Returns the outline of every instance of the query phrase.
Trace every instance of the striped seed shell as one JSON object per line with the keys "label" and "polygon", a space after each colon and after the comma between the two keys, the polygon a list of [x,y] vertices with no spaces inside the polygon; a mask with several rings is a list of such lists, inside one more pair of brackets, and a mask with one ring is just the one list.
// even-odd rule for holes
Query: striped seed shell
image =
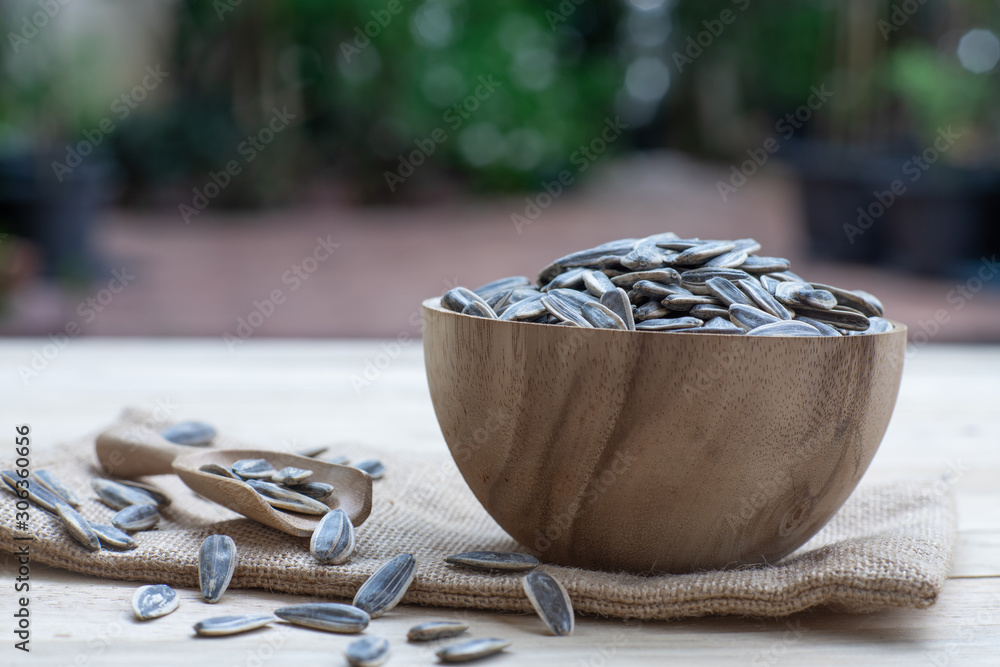
{"label": "striped seed shell", "polygon": [[583,284],[583,275],[591,270],[581,267],[577,267],[564,272],[554,277],[551,281],[540,288],[540,292],[547,292],[553,289],[574,289]]}
{"label": "striped seed shell", "polygon": [[702,327],[676,329],[675,333],[699,333],[720,334],[741,335],[746,332],[740,327],[735,325],[728,318],[716,317],[706,321]]}
{"label": "striped seed shell", "polygon": [[354,606],[338,603],[305,603],[279,608],[273,613],[280,618],[296,625],[332,632],[352,634],[361,632],[367,627],[370,621],[370,617],[368,613]]}
{"label": "striped seed shell", "polygon": [[864,333],[884,333],[890,331],[894,328],[891,322],[880,317],[869,317],[869,327]]}
{"label": "striped seed shell", "polygon": [[317,525],[312,535],[310,543],[310,552],[320,563],[337,564],[344,563],[351,555],[355,547],[355,534],[353,525],[343,510],[337,509],[331,511],[324,515]]}
{"label": "striped seed shell", "polygon": [[125,485],[117,481],[100,478],[93,478],[90,482],[92,487],[102,501],[112,509],[121,510],[132,505],[157,504],[157,499],[144,490]]}
{"label": "striped seed shell", "polygon": [[329,484],[321,482],[307,482],[302,484],[288,485],[289,489],[297,493],[319,500],[326,498],[334,491],[334,487]]}
{"label": "striped seed shell", "polygon": [[631,304],[625,291],[619,287],[614,290],[607,292],[601,296],[600,303],[608,308],[623,320],[628,330],[635,330],[635,323]]}
{"label": "striped seed shell", "polygon": [[296,492],[288,488],[264,481],[250,479],[245,482],[253,489],[272,507],[308,514],[321,516],[330,511],[330,507],[312,498]]}
{"label": "striped seed shell", "polygon": [[342,455],[327,458],[327,462],[339,465],[348,465],[350,461],[349,457]]}
{"label": "striped seed shell", "polygon": [[639,271],[627,273],[610,278],[611,283],[616,286],[627,289],[632,287],[635,283],[644,280],[650,281],[665,285],[678,285],[681,280],[681,276],[674,268],[664,268],[646,271]]}
{"label": "striped seed shell", "polygon": [[802,337],[810,337],[821,336],[822,334],[812,326],[798,320],[779,320],[779,321],[757,327],[747,333],[750,336],[779,336]]}
{"label": "striped seed shell", "polygon": [[761,244],[752,238],[745,238],[734,241],[734,249],[744,251],[749,255],[758,252],[761,248]]}
{"label": "striped seed shell", "polygon": [[211,535],[204,540],[199,551],[199,582],[202,596],[205,601],[211,603],[218,602],[230,584],[235,569],[237,557],[236,545],[232,538],[226,535]]}
{"label": "striped seed shell", "polygon": [[734,242],[720,241],[708,241],[686,249],[673,258],[673,264],[682,266],[697,265],[704,263],[708,260],[733,250],[735,246]]}
{"label": "striped seed shell", "polygon": [[583,283],[587,291],[596,297],[600,298],[604,293],[610,290],[614,290],[616,287],[606,275],[598,271],[591,270],[583,274]]}
{"label": "striped seed shell", "polygon": [[619,261],[625,267],[633,271],[638,271],[655,269],[663,265],[664,259],[663,255],[655,244],[641,242],[636,244],[634,248],[623,256]]}
{"label": "striped seed shell", "polygon": [[766,289],[761,285],[759,281],[752,279],[746,279],[736,282],[737,286],[743,291],[754,305],[767,313],[780,319],[791,319],[792,313],[783,305]]}
{"label": "striped seed shell", "polygon": [[364,637],[351,643],[345,650],[345,656],[349,664],[353,667],[378,667],[388,660],[390,644],[386,639],[378,637]]}
{"label": "striped seed shell", "polygon": [[522,582],[525,593],[537,613],[555,635],[564,636],[572,634],[574,627],[574,615],[571,602],[568,593],[561,583],[545,572],[536,570],[525,576]]}
{"label": "striped seed shell", "polygon": [[57,512],[63,523],[70,535],[86,548],[91,551],[99,551],[101,548],[101,543],[97,534],[91,527],[88,521],[81,516],[78,512],[69,505],[61,501],[56,507]]}
{"label": "striped seed shell", "polygon": [[25,485],[21,486],[19,491],[17,484],[21,478],[13,471],[4,471],[2,474],[5,482],[20,498],[24,492],[29,501],[49,512],[58,515],[58,506],[67,504],[63,499],[50,491],[35,480],[33,476],[28,477]]}
{"label": "striped seed shell", "polygon": [[636,330],[651,331],[665,331],[690,328],[703,326],[703,321],[695,317],[688,317],[667,318],[660,318],[645,320],[636,324]]}
{"label": "striped seed shell", "polygon": [[326,445],[318,445],[316,446],[306,447],[295,452],[297,455],[309,458],[314,458],[325,452],[330,448]]}
{"label": "striped seed shell", "polygon": [[818,290],[806,283],[783,282],[776,286],[774,296],[779,302],[792,307],[805,306],[818,309],[829,310],[837,306],[837,299],[833,294],[825,290]]}
{"label": "striped seed shell", "polygon": [[732,322],[745,330],[749,331],[763,325],[775,322],[779,322],[783,320],[755,307],[738,304],[734,304],[729,307],[729,317]]}
{"label": "striped seed shell", "polygon": [[272,474],[271,481],[278,484],[291,485],[303,483],[309,477],[313,475],[313,471],[292,466],[288,466]]}
{"label": "striped seed shell", "polygon": [[89,524],[92,530],[96,533],[100,540],[102,547],[111,547],[128,550],[136,548],[137,544],[133,538],[122,530],[110,525],[93,522],[89,522]]}
{"label": "striped seed shell", "polygon": [[808,324],[818,330],[823,336],[841,336],[842,334],[835,328],[823,322],[806,317],[799,316],[795,320]]}
{"label": "striped seed shell", "polygon": [[500,319],[510,321],[522,321],[534,319],[548,312],[544,305],[541,302],[541,294],[518,302],[512,305],[504,311]]}
{"label": "striped seed shell", "polygon": [[560,294],[553,292],[541,297],[541,302],[549,313],[550,313],[562,321],[569,322],[577,326],[588,328],[592,328],[592,325],[582,316],[581,307],[573,303]]}
{"label": "striped seed shell", "polygon": [[351,466],[367,473],[371,476],[373,480],[382,479],[385,475],[386,469],[383,463],[377,459],[369,458],[354,462]]}
{"label": "striped seed shell", "polygon": [[722,305],[720,301],[713,296],[706,295],[690,294],[687,295],[679,294],[664,298],[660,303],[668,310],[678,312],[685,312],[698,305]]}
{"label": "striped seed shell", "polygon": [[495,654],[510,646],[511,641],[495,638],[479,638],[448,645],[438,650],[435,655],[443,662],[452,663],[465,662],[478,659]]}
{"label": "striped seed shell", "polygon": [[623,330],[628,330],[625,322],[612,310],[600,303],[585,303],[581,309],[582,316],[596,328]]}
{"label": "striped seed shell", "polygon": [[811,318],[840,328],[862,332],[867,330],[870,325],[868,318],[856,310],[841,306],[828,310],[814,309],[802,306],[795,308],[796,316]]}
{"label": "striped seed shell", "polygon": [[445,562],[454,565],[459,565],[475,569],[491,571],[527,571],[535,568],[540,564],[539,560],[529,554],[514,552],[476,551],[468,551],[446,557]]}
{"label": "striped seed shell", "polygon": [[786,259],[774,257],[762,257],[750,255],[743,264],[737,267],[752,274],[757,274],[786,271],[790,267],[790,262]]}
{"label": "striped seed shell", "polygon": [[241,480],[242,478],[235,474],[231,469],[216,463],[208,463],[199,467],[199,471],[217,475],[233,479]]}
{"label": "striped seed shell", "polygon": [[498,315],[503,312],[504,308],[511,303],[510,299],[513,294],[513,290],[507,290],[490,294],[486,299],[488,305],[492,309],[494,313]]}
{"label": "striped seed shell", "polygon": [[636,308],[633,314],[634,318],[637,323],[649,319],[653,319],[662,318],[668,315],[668,310],[660,303],[656,301],[651,301]]}
{"label": "striped seed shell", "polygon": [[638,293],[656,299],[662,299],[668,296],[688,294],[689,291],[677,285],[667,285],[647,280],[642,280],[635,283],[631,288]]}
{"label": "striped seed shell", "polygon": [[748,258],[748,253],[744,250],[736,248],[723,254],[714,257],[707,261],[704,266],[720,268],[733,268],[742,267]]}
{"label": "striped seed shell", "polygon": [[740,269],[705,267],[701,267],[684,271],[681,275],[681,286],[696,294],[707,294],[709,293],[705,285],[706,281],[712,278],[724,278],[732,282],[750,278],[751,275]]}
{"label": "striped seed shell", "polygon": [[75,508],[79,507],[81,503],[80,498],[50,471],[41,469],[34,472],[33,476],[38,482],[42,486]]}
{"label": "striped seed shell", "polygon": [[690,309],[690,315],[706,321],[716,317],[728,317],[728,309],[720,305],[699,304],[694,306]]}
{"label": "striped seed shell", "polygon": [[199,636],[223,636],[237,634],[256,629],[267,625],[275,619],[271,614],[265,615],[232,615],[215,617],[202,620],[194,625],[194,629]]}
{"label": "striped seed shell", "polygon": [[136,481],[130,480],[118,480],[118,483],[136,489],[149,495],[155,505],[162,508],[168,506],[171,502],[170,498],[157,488],[151,485]]}
{"label": "striped seed shell", "polygon": [[780,282],[787,282],[806,283],[807,281],[791,271],[785,270],[786,271],[775,272],[771,272],[768,274]]}
{"label": "striped seed shell", "polygon": [[724,278],[718,277],[714,277],[706,280],[705,285],[712,294],[727,307],[736,304],[740,304],[752,307],[752,303],[747,297],[734,283]]}
{"label": "striped seed shell", "polygon": [[169,586],[162,584],[156,585],[143,585],[134,592],[131,603],[135,617],[140,620],[148,620],[166,615],[177,609],[180,603],[180,598],[177,592]]}
{"label": "striped seed shell", "polygon": [[189,446],[209,446],[217,434],[216,430],[210,425],[202,422],[194,421],[184,421],[173,425],[160,432],[161,436],[172,443]]}
{"label": "striped seed shell", "polygon": [[410,554],[403,553],[397,556],[386,563],[367,579],[357,592],[353,601],[353,605],[365,611],[373,618],[378,617],[396,606],[405,594],[416,574],[416,559]]}
{"label": "striped seed shell", "polygon": [[236,461],[232,464],[231,469],[236,475],[245,480],[251,480],[270,479],[273,474],[277,472],[273,467],[270,462],[265,459],[243,459]]}
{"label": "striped seed shell", "polygon": [[461,312],[462,314],[477,317],[489,319],[497,319],[497,314],[487,303],[473,302],[467,305]]}
{"label": "striped seed shell", "polygon": [[426,641],[430,641],[455,637],[465,632],[469,626],[465,623],[458,621],[432,621],[419,624],[410,628],[407,634],[408,640],[413,642]]}
{"label": "striped seed shell", "polygon": [[152,504],[140,504],[138,505],[130,505],[117,512],[112,519],[112,524],[116,527],[124,531],[140,531],[149,529],[155,526],[161,518],[156,505]]}
{"label": "striped seed shell", "polygon": [[442,297],[441,302],[442,306],[452,311],[461,313],[467,305],[473,302],[480,302],[485,305],[486,303],[484,299],[469,289],[462,287],[456,287],[447,291]]}
{"label": "striped seed shell", "polygon": [[512,276],[489,282],[471,291],[485,299],[492,294],[499,292],[509,291],[519,287],[524,287],[532,285],[530,279],[524,276]]}

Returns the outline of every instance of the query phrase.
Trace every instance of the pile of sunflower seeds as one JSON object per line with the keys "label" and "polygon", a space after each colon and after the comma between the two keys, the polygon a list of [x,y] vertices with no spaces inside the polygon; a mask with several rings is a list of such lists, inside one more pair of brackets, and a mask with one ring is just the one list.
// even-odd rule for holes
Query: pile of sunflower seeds
{"label": "pile of sunflower seeds", "polygon": [[524,275],[499,279],[473,290],[458,286],[442,295],[441,306],[455,312],[484,318],[590,328],[688,333],[735,334],[757,336],[843,336],[890,331],[894,326],[883,318],[883,304],[871,293],[810,282],[790,271],[787,259],[757,255],[761,245],[751,238],[728,241],[680,238],[672,231],[647,237],[622,239],[567,255],[546,266],[537,277],[537,287]]}

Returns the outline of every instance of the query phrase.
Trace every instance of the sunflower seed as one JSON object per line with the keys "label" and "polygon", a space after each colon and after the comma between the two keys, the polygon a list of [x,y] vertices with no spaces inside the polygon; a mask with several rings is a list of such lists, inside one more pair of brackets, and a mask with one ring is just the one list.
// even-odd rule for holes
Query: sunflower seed
{"label": "sunflower seed", "polygon": [[176,444],[191,446],[209,446],[218,433],[211,425],[196,421],[184,421],[173,425],[161,431],[160,435],[167,440]]}
{"label": "sunflower seed", "polygon": [[636,329],[646,331],[665,331],[697,327],[701,327],[703,324],[702,320],[694,317],[678,317],[674,318],[660,318],[645,320],[636,324]]}
{"label": "sunflower seed", "polygon": [[729,317],[732,322],[745,330],[749,331],[763,325],[771,323],[783,321],[783,320],[757,308],[740,304],[734,304],[729,307]]}
{"label": "sunflower seed", "polygon": [[811,286],[815,289],[827,291],[834,295],[839,305],[845,306],[856,309],[869,317],[882,316],[882,307],[880,302],[872,295],[866,292],[860,290],[854,291],[842,289],[820,283],[811,283]]}
{"label": "sunflower seed", "polygon": [[245,482],[252,488],[272,507],[294,511],[307,514],[323,515],[330,511],[330,507],[312,498],[296,492],[290,489],[266,481],[250,479]]}
{"label": "sunflower seed", "polygon": [[800,307],[795,308],[796,316],[811,318],[844,329],[860,331],[866,331],[869,327],[869,319],[858,311],[841,306],[828,310]]}
{"label": "sunflower seed", "polygon": [[273,467],[270,462],[265,459],[241,459],[232,464],[231,469],[236,475],[245,480],[255,479],[253,480],[269,479],[277,472]]}
{"label": "sunflower seed", "polygon": [[805,323],[815,328],[824,336],[841,336],[842,334],[835,328],[825,323],[806,317],[799,316],[795,319],[797,321]]}
{"label": "sunflower seed", "polygon": [[194,629],[199,636],[220,636],[237,634],[253,630],[267,625],[275,619],[272,615],[231,615],[210,618],[200,621],[194,625]]}
{"label": "sunflower seed", "polygon": [[662,254],[655,244],[647,243],[637,243],[633,249],[620,258],[620,263],[625,267],[634,271],[642,271],[655,269],[663,265],[664,258]]}
{"label": "sunflower seed", "polygon": [[144,483],[131,480],[119,480],[118,483],[128,487],[136,489],[148,495],[157,506],[162,508],[168,506],[171,502],[170,498],[161,491],[155,487]]}
{"label": "sunflower seed", "polygon": [[863,290],[854,290],[854,293],[862,299],[864,304],[864,308],[856,308],[866,314],[870,312],[875,314],[871,316],[876,316],[880,317],[884,315],[884,307],[880,300],[872,294]]}
{"label": "sunflower seed", "polygon": [[461,312],[462,314],[489,319],[498,319],[495,312],[487,303],[471,302]]}
{"label": "sunflower seed", "polygon": [[355,549],[355,532],[351,522],[342,509],[335,509],[324,515],[315,528],[310,541],[310,552],[320,563],[337,564],[345,563]]}
{"label": "sunflower seed", "polygon": [[503,310],[510,303],[510,299],[513,294],[513,290],[507,290],[505,291],[495,292],[486,299],[488,305],[498,316]]}
{"label": "sunflower seed", "polygon": [[597,271],[587,271],[583,276],[583,283],[588,292],[599,298],[605,293],[616,288],[616,287],[606,275]]}
{"label": "sunflower seed", "polygon": [[823,335],[812,326],[798,320],[781,320],[757,327],[747,333],[750,336],[766,336],[815,337]]}
{"label": "sunflower seed", "polygon": [[349,457],[342,455],[327,459],[328,462],[333,464],[340,465],[348,465],[350,461]]}
{"label": "sunflower seed", "polygon": [[673,264],[682,266],[693,265],[699,265],[710,259],[733,250],[735,246],[734,242],[718,241],[710,241],[689,248],[678,254],[673,260]]}
{"label": "sunflower seed", "polygon": [[369,474],[374,479],[381,479],[385,476],[386,470],[384,464],[377,459],[369,458],[354,463],[351,467],[359,469]]}
{"label": "sunflower seed", "polygon": [[710,278],[724,278],[734,283],[741,279],[749,279],[751,275],[739,269],[731,269],[708,267],[702,267],[685,271],[681,276],[681,286],[695,294],[709,294],[708,290],[705,284]]}
{"label": "sunflower seed", "polygon": [[38,482],[42,486],[75,508],[79,507],[81,503],[79,497],[51,472],[42,469],[34,471],[33,476]]}
{"label": "sunflower seed", "polygon": [[313,475],[313,471],[292,466],[288,466],[272,474],[271,481],[278,484],[292,485],[302,483],[304,480]]}
{"label": "sunflower seed", "polygon": [[355,667],[379,667],[388,659],[390,644],[386,639],[377,637],[365,637],[351,643],[345,650],[345,656],[349,664]]}
{"label": "sunflower seed", "polygon": [[781,282],[776,279],[768,275],[760,275],[758,279],[764,289],[773,296],[777,286]]}
{"label": "sunflower seed", "polygon": [[108,546],[120,549],[124,549],[128,550],[136,548],[137,544],[131,536],[115,527],[110,525],[88,521],[89,525],[99,538],[102,546]]}
{"label": "sunflower seed", "polygon": [[412,555],[403,553],[397,556],[386,563],[367,579],[357,592],[353,601],[353,605],[365,611],[373,618],[378,617],[396,606],[405,594],[416,574],[416,560]]}
{"label": "sunflower seed", "polygon": [[462,312],[470,303],[477,302],[486,305],[485,300],[474,292],[464,287],[455,287],[444,294],[441,301],[442,306],[456,312]]}
{"label": "sunflower seed", "polygon": [[56,507],[57,513],[70,535],[90,551],[99,551],[101,548],[101,543],[97,534],[91,527],[89,523],[74,509],[69,505],[61,501]]}
{"label": "sunflower seed", "polygon": [[574,615],[571,601],[567,592],[563,585],[547,573],[540,571],[533,571],[524,577],[522,583],[525,592],[536,612],[555,635],[564,636],[572,634],[574,627]]}
{"label": "sunflower seed", "polygon": [[112,524],[121,530],[133,532],[138,531],[147,530],[155,526],[160,521],[160,515],[155,504],[138,504],[127,506],[116,513],[112,519]]}
{"label": "sunflower seed", "polygon": [[326,498],[333,492],[334,488],[332,485],[320,482],[308,482],[303,484],[289,485],[287,488],[297,493],[319,500]]}
{"label": "sunflower seed", "polygon": [[443,662],[454,663],[465,662],[489,656],[497,653],[511,645],[511,641],[495,638],[479,638],[442,647],[434,654]]}
{"label": "sunflower seed", "polygon": [[752,274],[756,274],[787,271],[791,263],[786,259],[774,257],[762,257],[751,255],[738,268]]}
{"label": "sunflower seed", "polygon": [[548,312],[563,321],[570,322],[577,326],[588,328],[592,328],[592,326],[583,316],[580,310],[580,306],[573,304],[563,297],[555,293],[551,293],[541,298],[541,302],[545,307]]}
{"label": "sunflower seed", "polygon": [[743,329],[733,324],[729,319],[721,317],[716,317],[706,321],[702,327],[676,329],[676,333],[700,333],[740,335],[745,333]]}
{"label": "sunflower seed", "polygon": [[748,279],[737,281],[737,286],[747,295],[754,305],[767,313],[780,319],[791,319],[792,315],[776,298],[756,280]]}
{"label": "sunflower seed", "polygon": [[586,303],[581,309],[582,316],[594,327],[599,328],[623,330],[628,330],[625,322],[615,313],[607,307],[599,303]]}
{"label": "sunflower seed", "polygon": [[740,304],[748,306],[752,306],[751,302],[735,284],[724,278],[716,277],[707,280],[705,285],[714,296],[726,306],[730,306],[734,304]]}
{"label": "sunflower seed", "polygon": [[637,329],[639,322],[649,319],[656,319],[665,317],[669,314],[667,309],[657,301],[651,301],[636,308],[633,314]]}
{"label": "sunflower seed", "polygon": [[540,288],[540,292],[547,292],[553,289],[566,289],[575,288],[583,284],[583,280],[584,274],[589,272],[590,270],[586,268],[578,267],[569,270],[560,274],[554,278],[547,284]]}
{"label": "sunflower seed", "polygon": [[136,590],[132,598],[132,607],[135,617],[140,620],[148,620],[166,615],[177,609],[180,603],[180,599],[178,593],[167,585],[161,584],[157,585],[144,585]]}
{"label": "sunflower seed", "polygon": [[520,301],[507,308],[500,319],[511,321],[521,321],[534,319],[548,312],[544,305],[540,302],[541,296],[538,296]]}
{"label": "sunflower seed", "polygon": [[892,323],[878,316],[869,317],[869,326],[865,333],[882,333],[890,331],[894,328]]}
{"label": "sunflower seed", "polygon": [[471,291],[486,300],[490,295],[500,292],[510,291],[520,287],[530,286],[531,282],[530,279],[524,276],[513,276],[496,280],[485,284]]}
{"label": "sunflower seed", "polygon": [[57,496],[36,481],[33,477],[22,478],[14,471],[8,470],[1,472],[0,476],[8,487],[20,498],[26,498],[31,502],[49,512],[58,515],[58,506],[67,504],[63,499]]}
{"label": "sunflower seed", "polygon": [[728,317],[728,309],[722,306],[705,304],[699,304],[690,308],[690,315],[704,321],[717,317]]}
{"label": "sunflower seed", "polygon": [[370,615],[363,610],[351,605],[336,603],[305,603],[279,608],[273,613],[280,618],[296,625],[333,632],[352,634],[361,632],[367,627],[370,621]]}
{"label": "sunflower seed", "polygon": [[631,303],[628,298],[627,293],[622,288],[618,288],[607,292],[600,298],[600,303],[607,307],[622,319],[628,330],[634,330],[635,326]]}
{"label": "sunflower seed", "polygon": [[471,568],[492,571],[525,571],[533,569],[539,565],[539,560],[532,555],[515,552],[475,551],[469,551],[446,557],[445,562],[455,565],[459,565]]}
{"label": "sunflower seed", "polygon": [[697,295],[691,294],[689,295],[675,295],[664,298],[660,303],[668,310],[678,312],[685,312],[698,305],[714,305],[718,306],[722,303],[713,296]]}
{"label": "sunflower seed", "polygon": [[457,621],[432,621],[419,624],[410,628],[407,634],[408,640],[415,642],[436,640],[455,637],[465,632],[469,626],[465,623]]}
{"label": "sunflower seed", "polygon": [[676,285],[680,283],[681,276],[673,267],[653,270],[631,272],[610,278],[611,283],[617,287],[626,288],[630,288],[637,282],[644,280],[650,281],[665,285]]}
{"label": "sunflower seed", "polygon": [[829,310],[837,306],[837,300],[832,293],[825,290],[817,290],[807,283],[782,282],[776,286],[774,296],[780,303],[793,308],[803,306],[820,309]]}
{"label": "sunflower seed", "polygon": [[637,282],[633,285],[632,289],[640,294],[659,300],[669,296],[690,294],[689,291],[677,285],[666,285],[646,280],[642,280]]}
{"label": "sunflower seed", "polygon": [[787,271],[773,272],[769,272],[769,275],[780,282],[788,282],[805,283],[807,282],[795,273],[785,270]]}
{"label": "sunflower seed", "polygon": [[157,504],[157,499],[144,490],[125,485],[116,481],[100,478],[93,478],[90,482],[92,487],[102,501],[112,509],[121,510],[132,505]]}
{"label": "sunflower seed", "polygon": [[230,584],[235,569],[237,557],[236,545],[232,538],[226,535],[211,535],[204,540],[199,551],[199,582],[202,596],[204,600],[210,603],[218,602]]}
{"label": "sunflower seed", "polygon": [[230,469],[216,463],[208,463],[199,467],[199,471],[239,480],[242,479]]}
{"label": "sunflower seed", "polygon": [[740,249],[735,249],[712,258],[703,265],[703,266],[721,268],[733,268],[742,267],[748,258],[748,253]]}

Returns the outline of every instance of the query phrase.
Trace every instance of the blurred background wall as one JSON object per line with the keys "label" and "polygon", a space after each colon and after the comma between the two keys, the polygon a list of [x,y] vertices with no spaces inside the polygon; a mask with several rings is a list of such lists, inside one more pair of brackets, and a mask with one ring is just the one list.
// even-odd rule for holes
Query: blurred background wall
{"label": "blurred background wall", "polygon": [[466,0],[288,0],[280,2],[245,0],[5,0],[0,17],[0,333],[7,335],[213,335],[232,349],[249,336],[408,336],[419,333],[419,302],[456,284],[473,286],[508,274],[533,275],[554,257],[615,238],[668,231],[705,238],[756,237],[769,255],[785,256],[806,278],[874,292],[917,341],[1000,341],[1000,225],[1000,88],[1000,4],[992,0],[810,0],[794,3],[741,0],[590,0],[470,2]]}

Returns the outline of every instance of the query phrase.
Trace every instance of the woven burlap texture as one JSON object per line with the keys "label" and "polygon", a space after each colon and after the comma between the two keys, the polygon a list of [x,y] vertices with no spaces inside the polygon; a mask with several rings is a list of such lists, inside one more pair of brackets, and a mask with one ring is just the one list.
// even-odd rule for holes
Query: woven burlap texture
{"label": "woven burlap texture", "polygon": [[[531,610],[518,575],[478,573],[445,565],[444,556],[471,549],[524,550],[485,513],[449,459],[407,460],[353,444],[335,452],[354,457],[380,456],[389,469],[385,478],[375,482],[372,516],[357,530],[357,549],[348,563],[337,567],[318,564],[309,553],[308,538],[295,538],[247,519],[199,497],[174,476],[146,477],[174,499],[156,530],[136,533],[137,550],[88,552],[69,537],[58,520],[39,508],[31,508],[29,532],[35,537],[30,549],[34,560],[88,575],[193,588],[198,588],[197,557],[201,542],[211,534],[227,534],[235,540],[240,558],[230,587],[262,589],[348,600],[380,563],[401,552],[413,553],[418,563],[417,575],[403,603],[522,612]],[[934,603],[948,573],[955,530],[953,498],[945,485],[911,481],[861,486],[828,525],[796,553],[771,566],[676,575],[647,576],[542,566],[566,585],[577,612],[622,618],[665,619],[719,614],[777,617],[820,606],[851,612],[867,612],[886,607],[926,607]],[[114,512],[98,501],[87,480],[97,475],[93,435],[52,450],[32,462],[32,469],[48,468],[85,499],[80,512],[88,519],[109,523]],[[16,537],[26,534],[15,526],[15,495],[0,492],[0,547],[13,553]],[[148,414],[127,410],[121,420],[160,429]],[[260,447],[220,438],[223,447]]]}

